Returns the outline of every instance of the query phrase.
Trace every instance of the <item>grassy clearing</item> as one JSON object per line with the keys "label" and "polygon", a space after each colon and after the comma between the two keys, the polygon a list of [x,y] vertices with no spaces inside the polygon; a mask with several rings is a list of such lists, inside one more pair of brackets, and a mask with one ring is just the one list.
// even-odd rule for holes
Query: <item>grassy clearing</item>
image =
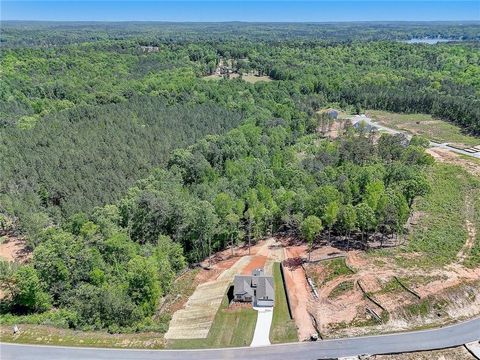
{"label": "grassy clearing", "polygon": [[398,281],[394,278],[391,278],[391,279],[384,284],[383,283],[382,289],[377,293],[381,294],[394,293],[398,293],[404,291],[405,291]]}
{"label": "grassy clearing", "polygon": [[305,268],[306,270],[307,276],[311,278],[316,286],[320,287],[324,284],[340,276],[349,275],[353,273],[345,264],[345,258],[334,258],[336,259],[327,260],[317,264],[307,264]]}
{"label": "grassy clearing", "polygon": [[341,283],[332,290],[328,296],[329,299],[334,299],[346,293],[347,292],[352,290],[354,286],[354,281],[350,280]]}
{"label": "grassy clearing", "polygon": [[346,266],[344,258],[338,258],[330,260],[324,262],[325,271],[327,272],[327,275],[325,279],[324,278],[324,283],[328,282],[340,276],[353,274],[352,273],[352,271]]}
{"label": "grassy clearing", "polygon": [[0,337],[3,342],[10,342],[30,344],[73,346],[98,347],[125,348],[137,348],[160,349],[164,347],[164,340],[162,335],[157,333],[149,332],[122,334],[110,334],[106,332],[97,332],[77,331],[42,325],[21,324],[17,326],[21,329],[19,334],[13,336],[12,326],[4,325],[0,326]]}
{"label": "grassy clearing", "polygon": [[479,181],[458,166],[437,163],[431,167],[431,171],[429,175],[429,181],[432,188],[430,193],[416,202],[415,209],[423,214],[420,218],[418,224],[413,227],[406,250],[425,254],[420,258],[413,258],[398,256],[397,258],[404,266],[442,266],[451,262],[465,243],[467,236],[465,224],[466,217],[465,206],[465,198],[472,195],[472,191],[479,186]]}
{"label": "grassy clearing", "polygon": [[471,250],[469,255],[464,263],[468,267],[475,267],[480,265],[480,189],[477,189],[473,194],[472,202],[474,201],[473,205],[474,215],[474,224],[476,228],[476,233],[475,242]]}
{"label": "grassy clearing", "polygon": [[206,339],[190,339],[174,340],[168,341],[167,345],[169,348],[184,349],[222,347],[243,346],[249,346],[252,340],[257,318],[257,312],[251,308],[244,307],[229,309],[227,296],[226,295],[219,309]]}
{"label": "grassy clearing", "polygon": [[443,315],[445,307],[449,304],[445,299],[435,299],[427,298],[418,301],[405,307],[404,308],[405,312],[409,315],[413,317],[425,317],[433,313],[437,314],[437,316]]}
{"label": "grassy clearing", "polygon": [[245,75],[242,75],[242,79],[247,82],[252,83],[261,82],[259,81],[268,82],[272,81],[274,80],[267,76],[259,76],[247,74],[243,74]]}
{"label": "grassy clearing", "polygon": [[430,115],[424,114],[406,114],[392,113],[384,111],[372,110],[368,110],[367,114],[384,125],[390,127],[411,132],[413,134],[421,135],[435,141],[454,143],[460,145],[464,145],[471,146],[480,144],[480,139],[475,137],[466,135],[462,133],[460,128],[450,123],[434,118]]}
{"label": "grassy clearing", "polygon": [[179,310],[193,293],[195,290],[198,284],[195,279],[200,269],[192,269],[194,270],[189,270],[181,276],[175,280],[169,293],[165,298],[164,303],[160,305],[159,309],[154,317],[154,323],[161,324],[165,334],[168,329],[169,323],[175,311]]}
{"label": "grassy clearing", "polygon": [[282,278],[280,267],[280,263],[274,263],[274,270],[275,292],[275,304],[271,329],[270,332],[270,341],[273,343],[281,343],[298,341],[297,330],[294,322],[290,317],[288,309],[286,294]]}
{"label": "grassy clearing", "polygon": [[[274,80],[268,76],[258,76],[250,74],[243,74],[241,77],[246,82],[254,84],[258,82],[270,82]],[[204,80],[211,80],[218,81],[224,79],[235,79],[240,77],[241,76],[237,73],[233,73],[232,75],[231,73],[229,78],[225,78],[223,75],[219,75],[215,74],[206,76],[203,77]]]}

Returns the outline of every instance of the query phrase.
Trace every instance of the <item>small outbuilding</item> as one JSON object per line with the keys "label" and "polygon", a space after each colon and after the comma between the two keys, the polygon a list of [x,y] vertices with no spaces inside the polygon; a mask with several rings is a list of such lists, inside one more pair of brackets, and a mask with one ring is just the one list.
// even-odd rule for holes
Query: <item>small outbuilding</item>
{"label": "small outbuilding", "polygon": [[236,275],[234,279],[234,300],[242,302],[251,302],[254,306],[263,307],[273,307],[275,298],[274,285],[274,280],[272,276],[266,276],[263,269],[255,269],[252,273],[252,275]]}
{"label": "small outbuilding", "polygon": [[333,109],[328,109],[324,112],[332,119],[336,119],[338,118],[338,114],[339,114],[337,110]]}

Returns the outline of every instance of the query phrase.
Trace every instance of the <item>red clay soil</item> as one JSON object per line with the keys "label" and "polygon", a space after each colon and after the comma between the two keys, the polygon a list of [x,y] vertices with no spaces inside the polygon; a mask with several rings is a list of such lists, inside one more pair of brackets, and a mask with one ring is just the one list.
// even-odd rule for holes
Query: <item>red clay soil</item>
{"label": "red clay soil", "polygon": [[[210,263],[212,267],[219,266],[224,269],[228,268],[231,266],[226,267],[222,264],[227,260],[233,261],[229,264],[233,265],[239,258],[247,255],[257,255],[261,251],[265,252],[264,247],[265,243],[264,239],[254,244],[250,247],[250,254],[249,254],[248,245],[239,246],[234,248],[233,255],[232,257],[232,249],[230,248],[223,250],[212,255],[211,259],[205,258],[200,264],[205,267],[208,267]],[[262,254],[260,255],[268,256],[268,251],[267,253]]]}
{"label": "red clay soil", "polygon": [[[288,289],[290,303],[293,317],[297,326],[299,339],[301,341],[309,339],[312,334],[316,333],[311,317],[308,311],[309,303],[312,299],[311,291],[306,279],[304,269],[301,267],[289,268],[285,267],[284,272],[286,285]],[[289,248],[285,249],[286,255],[286,260],[293,257],[298,257],[299,253],[298,249],[292,249]]]}
{"label": "red clay soil", "polygon": [[251,260],[247,266],[243,269],[242,274],[245,275],[251,275],[252,271],[258,268],[262,268],[263,269],[267,260],[267,256],[257,255],[253,256]]}
{"label": "red clay soil", "polygon": [[201,269],[195,278],[195,283],[199,282],[198,283],[198,284],[214,280],[215,279],[221,274],[223,270],[217,268],[213,268],[209,270]]}
{"label": "red clay soil", "polygon": [[318,247],[313,249],[310,256],[311,256],[311,261],[324,260],[331,258],[337,257],[342,255],[346,255],[346,252],[331,246],[320,246]]}
{"label": "red clay soil", "polygon": [[358,270],[363,269],[369,265],[369,263],[367,259],[365,259],[360,251],[356,250],[357,251],[349,251],[346,258],[346,264],[354,269]]}
{"label": "red clay soil", "polygon": [[329,282],[319,289],[319,303],[315,304],[313,312],[321,331],[325,334],[330,326],[343,323],[349,323],[359,318],[359,314],[364,315],[367,304],[362,292],[356,287],[333,299],[329,298],[330,293],[339,285],[350,278],[350,276],[340,276]]}

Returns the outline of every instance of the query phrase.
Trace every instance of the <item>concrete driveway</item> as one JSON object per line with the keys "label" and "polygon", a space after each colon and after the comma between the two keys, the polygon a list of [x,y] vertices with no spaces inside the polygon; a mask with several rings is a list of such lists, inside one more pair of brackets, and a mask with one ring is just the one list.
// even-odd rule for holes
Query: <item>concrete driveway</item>
{"label": "concrete driveway", "polygon": [[252,342],[250,346],[254,347],[257,346],[263,346],[270,345],[269,335],[272,321],[273,317],[273,308],[258,308],[256,307],[254,308],[257,312],[257,320],[253,338]]}

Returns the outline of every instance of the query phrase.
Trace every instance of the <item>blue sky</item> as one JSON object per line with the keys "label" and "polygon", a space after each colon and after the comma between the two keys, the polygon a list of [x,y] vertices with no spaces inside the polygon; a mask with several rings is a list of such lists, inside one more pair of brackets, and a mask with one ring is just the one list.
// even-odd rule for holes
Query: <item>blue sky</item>
{"label": "blue sky", "polygon": [[111,21],[131,20],[136,21],[271,21],[282,22],[287,21],[300,22],[349,21],[413,21],[454,20],[480,20],[480,0],[458,1],[440,0],[420,1],[394,0],[364,1],[359,0],[349,1],[324,1],[320,0],[300,1],[237,1],[233,0],[215,1],[196,0],[192,1],[142,1],[123,0],[91,1],[45,1],[1,0],[1,20],[8,20]]}

